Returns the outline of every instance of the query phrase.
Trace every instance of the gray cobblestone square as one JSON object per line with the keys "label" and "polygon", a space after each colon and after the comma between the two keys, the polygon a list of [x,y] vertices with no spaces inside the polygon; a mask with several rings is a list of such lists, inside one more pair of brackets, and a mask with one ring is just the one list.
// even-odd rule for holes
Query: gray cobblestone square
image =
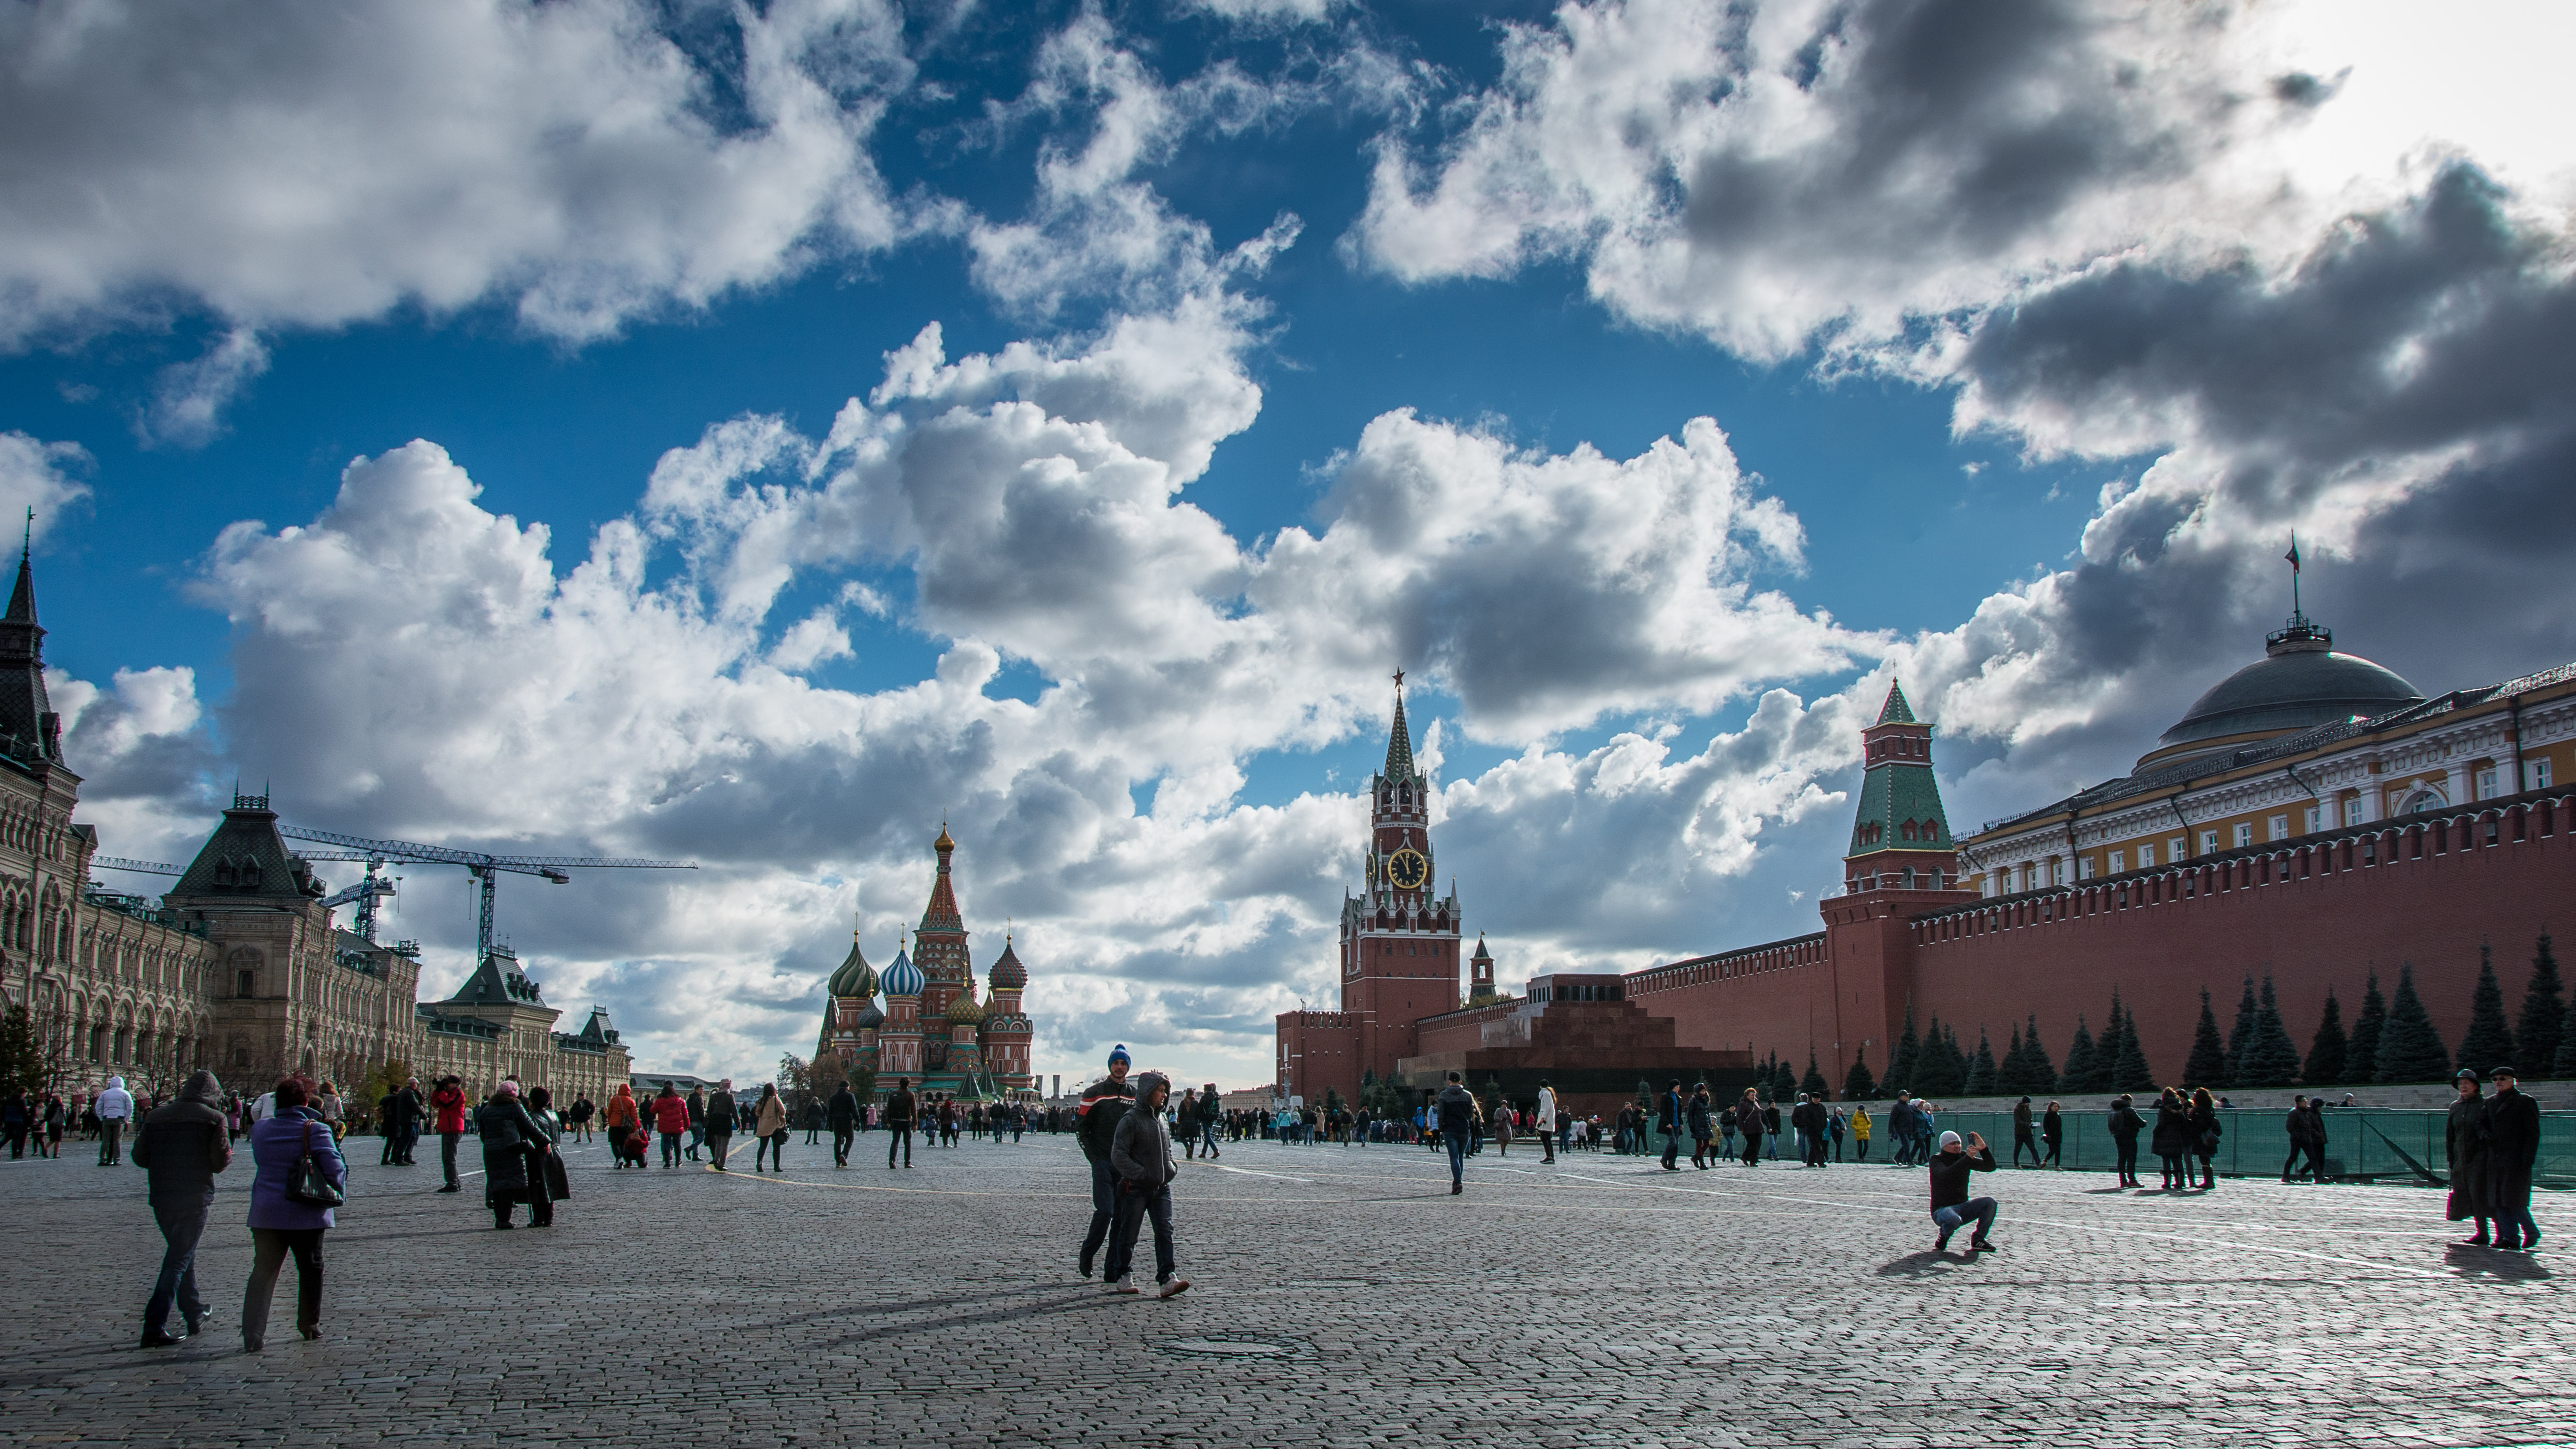
{"label": "gray cobblestone square", "polygon": [[228,1173],[199,1262],[214,1315],[201,1346],[134,1348],[160,1248],[135,1169],[101,1169],[77,1143],[58,1161],[0,1162],[0,1199],[19,1245],[0,1268],[7,1443],[440,1445],[641,1444],[1512,1446],[2086,1444],[2535,1444],[2576,1440],[2567,1303],[2554,1257],[2576,1220],[2549,1196],[2536,1209],[2550,1240],[2532,1257],[2460,1248],[2429,1191],[2226,1180],[2213,1194],[2118,1193],[2100,1176],[2004,1170],[1978,1182],[2005,1204],[1995,1256],[1934,1255],[1921,1173],[1878,1166],[1661,1173],[1649,1158],[1478,1156],[1464,1196],[1447,1195],[1444,1163],[1419,1148],[1235,1145],[1219,1163],[1187,1162],[1175,1190],[1186,1295],[1116,1299],[1073,1273],[1088,1183],[1069,1137],[922,1150],[915,1171],[889,1173],[870,1134],[847,1171],[799,1141],[786,1175],[609,1169],[603,1145],[573,1148],[574,1192],[552,1229],[494,1233],[477,1193],[437,1195],[433,1149],[411,1170],[375,1167],[373,1139],[352,1139],[353,1195],[329,1241],[323,1339],[305,1344],[278,1321],[264,1355],[238,1351],[248,1162]]}

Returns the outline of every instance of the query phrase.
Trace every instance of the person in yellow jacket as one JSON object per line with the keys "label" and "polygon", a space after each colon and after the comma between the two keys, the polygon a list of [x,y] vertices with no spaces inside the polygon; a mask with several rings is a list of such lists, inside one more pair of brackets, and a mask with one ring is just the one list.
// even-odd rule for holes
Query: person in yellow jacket
{"label": "person in yellow jacket", "polygon": [[1872,1134],[1872,1122],[1864,1104],[1856,1104],[1851,1112],[1849,1126],[1851,1136],[1855,1144],[1857,1161],[1866,1162]]}
{"label": "person in yellow jacket", "polygon": [[764,1084],[755,1112],[754,1121],[756,1141],[755,1172],[762,1170],[761,1165],[765,1159],[774,1171],[784,1172],[783,1151],[788,1139],[787,1114],[775,1084]]}

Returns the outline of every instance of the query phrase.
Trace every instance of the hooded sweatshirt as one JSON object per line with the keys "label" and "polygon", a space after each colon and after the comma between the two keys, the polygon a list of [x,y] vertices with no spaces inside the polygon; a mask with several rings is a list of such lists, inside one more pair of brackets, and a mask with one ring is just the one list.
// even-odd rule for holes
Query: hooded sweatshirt
{"label": "hooded sweatshirt", "polygon": [[[1178,1174],[1170,1155],[1170,1140],[1161,1111],[1129,1110],[1119,1117],[1110,1152],[1111,1169],[1122,1179],[1150,1192],[1163,1188]],[[1141,1104],[1167,1083],[1159,1073],[1147,1072],[1136,1079],[1136,1101]]]}
{"label": "hooded sweatshirt", "polygon": [[232,1155],[228,1122],[221,1108],[221,1088],[212,1072],[201,1068],[191,1075],[177,1098],[147,1115],[129,1153],[135,1165],[148,1170],[148,1198],[160,1202],[208,1201],[214,1194],[213,1177],[227,1168]]}
{"label": "hooded sweatshirt", "polygon": [[122,1076],[111,1076],[93,1103],[93,1112],[102,1121],[123,1121],[131,1118],[134,1111],[134,1098],[125,1088]]}

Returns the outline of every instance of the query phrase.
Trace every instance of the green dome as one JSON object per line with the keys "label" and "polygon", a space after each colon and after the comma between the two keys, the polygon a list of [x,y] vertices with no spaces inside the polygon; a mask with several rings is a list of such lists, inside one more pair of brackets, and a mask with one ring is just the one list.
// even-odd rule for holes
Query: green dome
{"label": "green dome", "polygon": [[971,995],[961,994],[950,1004],[946,1014],[947,1020],[953,1024],[970,1024],[981,1023],[987,1015],[986,1008],[974,1000]]}
{"label": "green dome", "polygon": [[835,998],[858,997],[873,997],[877,989],[877,975],[863,957],[855,936],[847,957],[830,977],[826,993]]}

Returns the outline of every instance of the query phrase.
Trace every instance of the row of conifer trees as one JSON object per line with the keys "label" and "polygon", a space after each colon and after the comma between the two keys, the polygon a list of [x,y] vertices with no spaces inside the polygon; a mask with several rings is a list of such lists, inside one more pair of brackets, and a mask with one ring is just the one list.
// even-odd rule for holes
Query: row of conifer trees
{"label": "row of conifer trees", "polygon": [[[2411,964],[2400,964],[2393,997],[2383,997],[2375,971],[2367,977],[2360,1008],[2348,1030],[2331,987],[2304,1055],[2282,1019],[2270,977],[2246,977],[2232,1027],[2223,1037],[2206,988],[2190,1054],[2181,1067],[2181,1085],[2216,1090],[2438,1082],[2462,1066],[2484,1075],[2509,1063],[2531,1078],[2576,1078],[2576,1034],[2548,934],[2538,937],[2519,1011],[2509,1023],[2490,950],[2483,945],[2468,1027],[2455,1054],[2445,1046],[2412,982]],[[1919,1028],[1910,1006],[1883,1078],[1872,1073],[1865,1049],[1857,1055],[1839,1094],[1847,1101],[1875,1100],[1903,1093],[1932,1100],[1963,1097],[2157,1091],[2164,1083],[2139,1044],[2133,1023],[2115,988],[2098,1037],[2080,1014],[2062,1066],[2050,1058],[2034,1014],[2012,1029],[2000,1056],[1980,1023],[1975,1051],[1965,1050],[1954,1027],[1933,1018]],[[1775,1054],[1758,1069],[1762,1084],[1775,1098],[1828,1088],[1812,1054],[1803,1078]]]}

